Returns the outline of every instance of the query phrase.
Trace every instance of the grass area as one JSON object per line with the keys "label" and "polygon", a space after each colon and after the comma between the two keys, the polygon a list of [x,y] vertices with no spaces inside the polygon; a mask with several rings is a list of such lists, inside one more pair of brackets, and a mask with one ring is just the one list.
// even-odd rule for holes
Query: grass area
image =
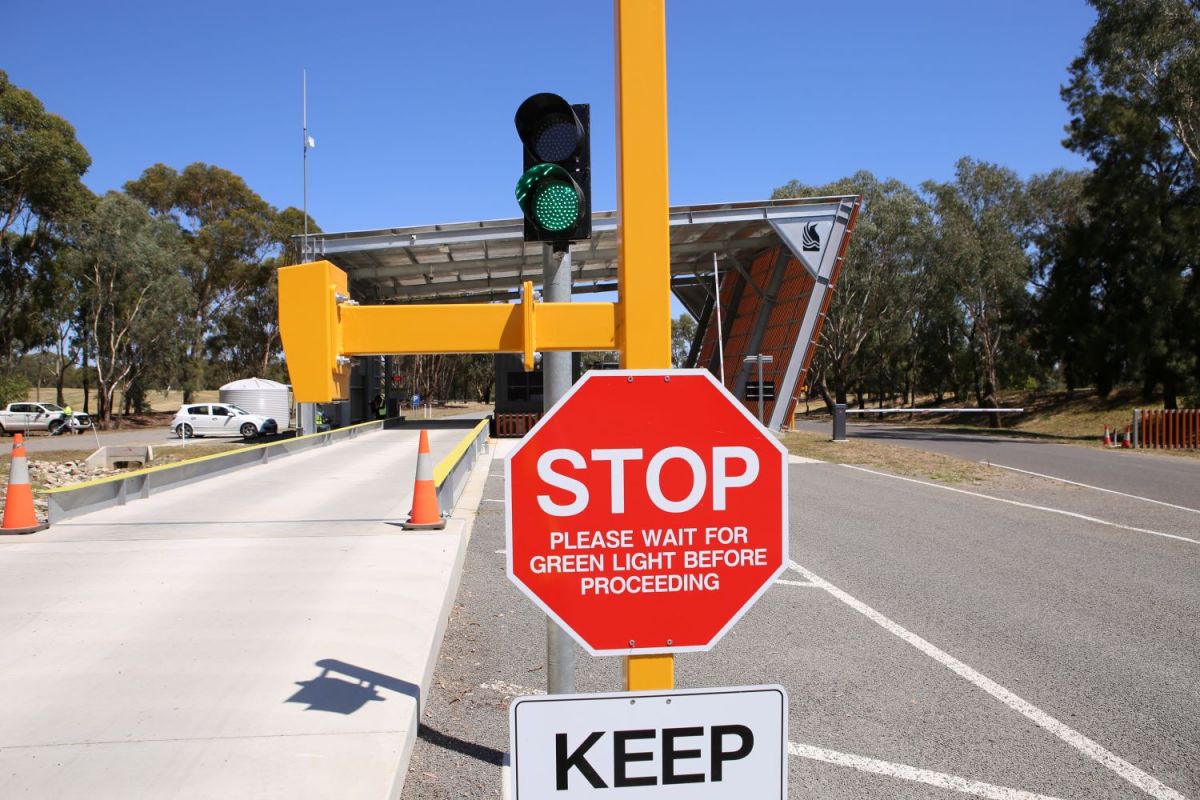
{"label": "grass area", "polygon": [[861,439],[852,439],[846,442],[833,443],[827,435],[802,431],[793,431],[783,435],[782,442],[792,454],[834,463],[862,466],[895,474],[953,484],[982,485],[1003,480],[1008,477],[1002,470],[941,454]]}
{"label": "grass area", "polygon": [[[183,391],[159,392],[154,390],[148,397],[152,411],[175,413],[183,403]],[[31,389],[27,395],[27,401],[56,402],[56,389],[52,386],[40,389]],[[83,390],[79,388],[65,388],[64,399],[76,412],[84,409]],[[219,391],[214,389],[196,392],[195,402],[219,402]],[[94,413],[98,406],[98,396],[96,390],[90,390],[89,395],[90,403],[89,407]],[[124,401],[119,391],[114,399],[115,406],[119,409]]]}

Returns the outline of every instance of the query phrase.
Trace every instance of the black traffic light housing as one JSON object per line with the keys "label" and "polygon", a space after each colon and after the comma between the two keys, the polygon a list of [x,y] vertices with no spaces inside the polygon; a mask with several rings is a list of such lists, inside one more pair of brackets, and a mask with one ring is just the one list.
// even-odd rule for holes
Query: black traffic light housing
{"label": "black traffic light housing", "polygon": [[516,197],[524,215],[524,242],[549,242],[559,249],[565,249],[570,242],[591,239],[590,106],[586,104],[572,105],[556,94],[540,93],[528,97],[517,110],[514,122],[523,146],[523,171],[516,188]]}

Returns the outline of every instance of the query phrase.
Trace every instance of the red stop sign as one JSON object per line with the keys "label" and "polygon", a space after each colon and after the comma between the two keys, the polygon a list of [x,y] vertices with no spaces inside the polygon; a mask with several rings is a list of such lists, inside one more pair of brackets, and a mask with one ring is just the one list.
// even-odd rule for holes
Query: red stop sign
{"label": "red stop sign", "polygon": [[706,370],[606,371],[589,371],[510,454],[505,463],[508,574],[511,580],[593,654],[661,653],[710,649],[783,570],[787,562],[787,452]]}

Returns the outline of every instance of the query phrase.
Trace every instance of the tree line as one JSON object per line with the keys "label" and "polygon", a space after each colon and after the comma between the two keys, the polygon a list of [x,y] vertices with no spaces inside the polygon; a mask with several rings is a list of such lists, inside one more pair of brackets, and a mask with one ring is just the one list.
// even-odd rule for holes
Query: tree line
{"label": "tree line", "polygon": [[1193,0],[1091,0],[1099,16],[1061,92],[1072,116],[1063,145],[1087,158],[1091,168],[1076,172],[1059,170],[1024,180],[1004,166],[967,158],[958,161],[953,180],[912,186],[862,172],[821,187],[791,182],[774,190],[775,198],[861,192],[865,201],[810,372],[810,392],[832,402],[910,402],[923,395],[996,406],[1001,388],[1094,387],[1104,396],[1120,383],[1138,385],[1145,400],[1161,396],[1166,408],[1200,404],[1200,199],[1197,171],[1200,157],[1200,4]]}
{"label": "tree line", "polygon": [[32,93],[14,85],[0,70],[0,359],[0,393],[11,399],[48,372],[62,404],[65,385],[97,391],[99,420],[111,420],[119,394],[126,412],[144,410],[151,389],[182,388],[187,401],[198,390],[238,375],[284,378],[275,305],[275,268],[298,260],[292,236],[304,229],[303,213],[294,208],[274,209],[233,172],[198,162],[179,170],[155,163],[120,190],[96,196],[81,181],[92,160],[67,121],[49,112]]}
{"label": "tree line", "polygon": [[[1200,187],[1197,180],[1200,138],[1200,3],[1195,0],[1091,0],[1098,16],[1061,92],[1072,117],[1063,144],[1091,163],[1083,172],[1057,171],[1024,179],[1005,166],[963,157],[950,180],[912,185],[862,172],[820,187],[792,181],[774,190],[774,197],[861,193],[865,202],[820,341],[808,386],[829,403],[871,399],[910,403],[922,395],[995,406],[1001,389],[1094,386],[1104,395],[1120,384],[1137,384],[1147,399],[1161,394],[1166,407],[1200,402]],[[306,224],[298,208],[274,209],[233,172],[198,162],[179,170],[157,163],[118,190],[96,197],[81,181],[92,161],[70,125],[0,71],[0,402],[23,394],[27,385],[48,376],[61,402],[65,385],[98,389],[100,418],[147,408],[150,391],[181,387],[187,401],[198,391],[247,374],[286,380],[277,324],[275,270],[300,260],[293,238]],[[410,356],[396,362],[404,387],[425,397],[491,400],[491,358],[478,356]],[[686,352],[695,323],[686,316],[672,324],[676,363]]]}

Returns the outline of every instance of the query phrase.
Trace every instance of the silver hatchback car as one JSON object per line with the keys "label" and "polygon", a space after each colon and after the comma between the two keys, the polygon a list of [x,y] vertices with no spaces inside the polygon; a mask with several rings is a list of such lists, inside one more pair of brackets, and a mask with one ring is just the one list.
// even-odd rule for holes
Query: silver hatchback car
{"label": "silver hatchback car", "polygon": [[267,416],[252,414],[232,404],[218,403],[196,403],[182,406],[172,421],[171,430],[178,438],[191,438],[195,436],[239,436],[246,439],[250,439],[260,435],[278,433],[277,421]]}

